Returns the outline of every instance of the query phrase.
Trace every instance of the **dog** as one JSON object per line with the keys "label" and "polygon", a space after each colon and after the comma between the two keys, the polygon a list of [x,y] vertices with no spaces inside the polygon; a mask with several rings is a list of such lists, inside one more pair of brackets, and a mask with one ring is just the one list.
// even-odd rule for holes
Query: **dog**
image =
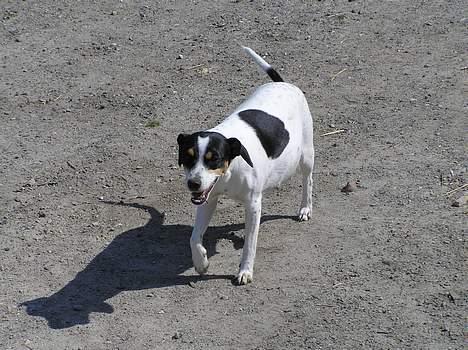
{"label": "dog", "polygon": [[261,214],[262,197],[265,190],[278,186],[294,174],[298,166],[301,166],[303,180],[302,199],[298,215],[299,222],[309,220],[312,213],[312,190],[313,182],[312,173],[314,164],[313,121],[305,96],[299,88],[283,81],[280,75],[260,56],[248,47],[242,47],[273,81],[261,86],[226,118],[222,123],[206,131],[178,135],[177,142],[179,147],[178,164],[184,167],[186,184],[191,194],[191,202],[197,206],[196,217],[190,241],[193,263],[196,271],[202,275],[206,273],[209,266],[206,250],[203,246],[203,237],[215,210],[219,195],[225,195],[244,204],[245,210],[245,240],[238,275],[233,281],[242,286],[253,281],[253,271]]}

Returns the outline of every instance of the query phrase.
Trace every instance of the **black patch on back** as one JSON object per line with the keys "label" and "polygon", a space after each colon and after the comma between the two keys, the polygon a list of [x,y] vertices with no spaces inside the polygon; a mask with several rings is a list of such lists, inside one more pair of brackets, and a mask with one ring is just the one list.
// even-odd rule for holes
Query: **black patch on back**
{"label": "black patch on back", "polygon": [[263,111],[252,109],[239,112],[239,117],[254,129],[268,157],[274,159],[279,157],[289,142],[289,132],[285,129],[283,121]]}

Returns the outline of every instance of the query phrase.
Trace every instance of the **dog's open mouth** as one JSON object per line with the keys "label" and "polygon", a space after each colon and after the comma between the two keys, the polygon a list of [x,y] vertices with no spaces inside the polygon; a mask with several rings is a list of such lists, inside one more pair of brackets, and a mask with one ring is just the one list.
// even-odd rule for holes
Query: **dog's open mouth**
{"label": "dog's open mouth", "polygon": [[209,196],[209,195],[217,182],[219,178],[216,178],[209,188],[204,191],[200,192],[191,192],[192,196],[191,200],[193,204],[197,205],[201,205],[205,203],[207,200]]}

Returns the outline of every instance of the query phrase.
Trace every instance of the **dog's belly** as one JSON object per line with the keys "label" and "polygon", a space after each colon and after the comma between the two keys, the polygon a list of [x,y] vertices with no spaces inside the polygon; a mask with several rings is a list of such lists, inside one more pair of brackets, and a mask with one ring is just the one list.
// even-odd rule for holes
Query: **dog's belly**
{"label": "dog's belly", "polygon": [[266,189],[279,186],[293,175],[294,175],[299,164],[301,157],[301,153],[299,147],[295,147],[293,151],[289,146],[285,151],[286,151],[281,157],[275,160],[271,160],[270,168],[268,172],[265,176],[264,189]]}

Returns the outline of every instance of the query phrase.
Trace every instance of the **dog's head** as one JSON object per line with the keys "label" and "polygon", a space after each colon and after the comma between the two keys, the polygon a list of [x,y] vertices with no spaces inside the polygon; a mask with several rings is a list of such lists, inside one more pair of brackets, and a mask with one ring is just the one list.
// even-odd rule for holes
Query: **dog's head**
{"label": "dog's head", "polygon": [[193,134],[180,134],[177,139],[179,147],[179,155],[178,164],[184,166],[186,178],[186,183],[192,194],[192,202],[196,205],[200,205],[205,203],[220,177],[224,175],[233,159],[239,155],[252,167],[254,167],[247,151],[238,139],[234,138],[227,138],[220,134],[215,132],[198,132]]}

